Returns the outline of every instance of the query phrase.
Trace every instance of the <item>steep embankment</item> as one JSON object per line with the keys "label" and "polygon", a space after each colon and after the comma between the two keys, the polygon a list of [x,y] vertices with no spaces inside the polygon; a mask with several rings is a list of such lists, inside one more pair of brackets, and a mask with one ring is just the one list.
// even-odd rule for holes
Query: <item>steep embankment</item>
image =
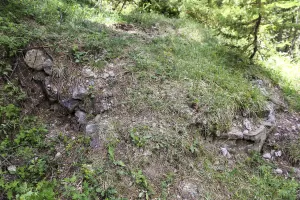
{"label": "steep embankment", "polygon": [[[299,185],[294,177],[299,178],[299,169],[291,167],[290,161],[296,165],[299,161],[297,143],[287,147],[286,142],[298,140],[300,119],[297,113],[292,114],[288,112],[279,88],[276,88],[266,76],[257,73],[259,68],[242,61],[235,52],[229,50],[221,44],[211,31],[192,21],[184,19],[169,19],[159,15],[143,15],[131,14],[123,17],[122,22],[105,24],[105,20],[94,20],[68,21],[57,26],[52,25],[42,26],[34,20],[26,19],[26,26],[31,26],[42,32],[38,40],[33,38],[29,43],[17,56],[13,63],[13,69],[8,75],[4,75],[2,98],[3,105],[9,105],[9,99],[15,96],[7,92],[17,88],[13,80],[18,80],[22,89],[28,96],[21,101],[22,110],[20,115],[36,115],[47,129],[26,129],[22,124],[14,130],[14,135],[2,138],[1,154],[4,178],[2,178],[0,186],[3,190],[0,197],[18,194],[22,195],[68,199],[98,198],[163,199],[295,199]],[[1,121],[2,126],[11,120],[9,106],[3,106],[1,112],[5,119]],[[12,148],[21,148],[22,153],[13,154]],[[10,137],[15,138],[14,143],[9,143]],[[27,145],[31,145],[27,153],[24,150]],[[29,186],[21,190],[25,183]],[[15,180],[18,184],[12,185]]]}

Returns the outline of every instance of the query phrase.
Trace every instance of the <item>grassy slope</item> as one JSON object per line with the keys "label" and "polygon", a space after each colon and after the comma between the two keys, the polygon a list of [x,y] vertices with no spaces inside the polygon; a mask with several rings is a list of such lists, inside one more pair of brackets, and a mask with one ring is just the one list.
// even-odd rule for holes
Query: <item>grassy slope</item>
{"label": "grassy slope", "polygon": [[[265,100],[258,89],[254,88],[250,82],[251,73],[233,52],[229,51],[213,36],[213,32],[192,21],[185,19],[169,19],[159,15],[147,14],[132,14],[121,16],[97,12],[93,9],[82,9],[76,5],[70,6],[54,1],[46,1],[34,7],[23,5],[23,9],[31,9],[26,17],[20,14],[21,19],[2,18],[1,27],[6,27],[1,33],[1,44],[9,48],[11,53],[31,41],[41,45],[57,47],[55,51],[67,54],[72,50],[88,52],[88,60],[83,63],[102,68],[116,59],[124,59],[128,62],[124,69],[132,73],[132,78],[124,89],[123,99],[117,99],[123,102],[125,109],[114,109],[108,118],[109,133],[104,133],[104,142],[108,152],[89,153],[94,168],[101,169],[102,173],[98,177],[99,181],[107,188],[107,184],[116,187],[121,196],[135,198],[139,195],[152,195],[152,197],[173,199],[177,193],[177,189],[183,180],[192,182],[198,186],[203,199],[295,199],[297,184],[294,180],[286,180],[273,174],[270,165],[256,156],[238,159],[233,165],[220,155],[217,147],[204,140],[203,133],[207,135],[228,129],[231,125],[233,118],[243,112],[250,114],[258,113],[263,107]],[[114,22],[134,23],[138,33],[133,34],[103,26]],[[58,24],[57,4],[64,7],[68,15],[64,22]],[[189,105],[197,109],[197,118],[190,114]],[[189,127],[196,120],[200,127]],[[15,29],[7,27],[11,24],[16,25]],[[101,53],[100,61],[94,57]],[[149,31],[145,37],[144,30]]]}

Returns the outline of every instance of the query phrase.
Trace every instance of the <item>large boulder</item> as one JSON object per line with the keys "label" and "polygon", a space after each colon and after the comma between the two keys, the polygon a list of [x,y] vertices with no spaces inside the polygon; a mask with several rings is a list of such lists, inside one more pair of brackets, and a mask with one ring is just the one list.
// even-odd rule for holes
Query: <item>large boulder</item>
{"label": "large boulder", "polygon": [[27,50],[25,57],[24,61],[25,61],[27,65],[31,68],[39,71],[44,69],[44,67],[48,69],[47,70],[48,72],[50,67],[51,69],[53,65],[53,63],[50,57],[45,54],[42,50],[36,49],[32,49],[28,51]]}

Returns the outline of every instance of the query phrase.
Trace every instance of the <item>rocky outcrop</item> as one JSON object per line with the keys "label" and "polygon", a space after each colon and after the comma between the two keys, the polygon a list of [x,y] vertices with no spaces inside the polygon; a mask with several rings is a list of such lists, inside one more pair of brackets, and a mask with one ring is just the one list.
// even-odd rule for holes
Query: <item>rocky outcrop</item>
{"label": "rocky outcrop", "polygon": [[[76,120],[79,128],[92,138],[91,146],[99,147],[99,140],[96,136],[98,127],[91,121],[87,121],[94,115],[109,111],[113,106],[113,95],[111,88],[116,75],[114,71],[110,70],[101,72],[88,66],[80,67],[68,60],[72,63],[64,63],[60,60],[56,62],[49,53],[42,49],[36,48],[24,52],[24,58],[19,58],[23,61],[18,67],[17,74],[22,85],[26,91],[31,101],[32,109],[45,102],[51,105],[50,106],[49,110],[66,114]],[[73,67],[63,67],[70,64]]]}
{"label": "rocky outcrop", "polygon": [[32,49],[28,51],[27,51],[24,59],[27,65],[31,68],[39,71],[44,69],[45,68],[47,72],[45,73],[50,73],[51,69],[53,65],[53,62],[49,56],[43,51],[39,49]]}

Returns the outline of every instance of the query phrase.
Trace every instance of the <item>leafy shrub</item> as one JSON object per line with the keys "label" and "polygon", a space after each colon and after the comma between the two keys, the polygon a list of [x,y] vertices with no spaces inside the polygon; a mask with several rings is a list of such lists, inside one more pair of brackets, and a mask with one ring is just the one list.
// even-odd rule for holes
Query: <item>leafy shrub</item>
{"label": "leafy shrub", "polygon": [[141,10],[142,9],[144,11],[151,12],[155,12],[163,14],[170,17],[178,17],[180,13],[180,7],[182,4],[183,3],[179,0],[141,0],[138,4]]}

